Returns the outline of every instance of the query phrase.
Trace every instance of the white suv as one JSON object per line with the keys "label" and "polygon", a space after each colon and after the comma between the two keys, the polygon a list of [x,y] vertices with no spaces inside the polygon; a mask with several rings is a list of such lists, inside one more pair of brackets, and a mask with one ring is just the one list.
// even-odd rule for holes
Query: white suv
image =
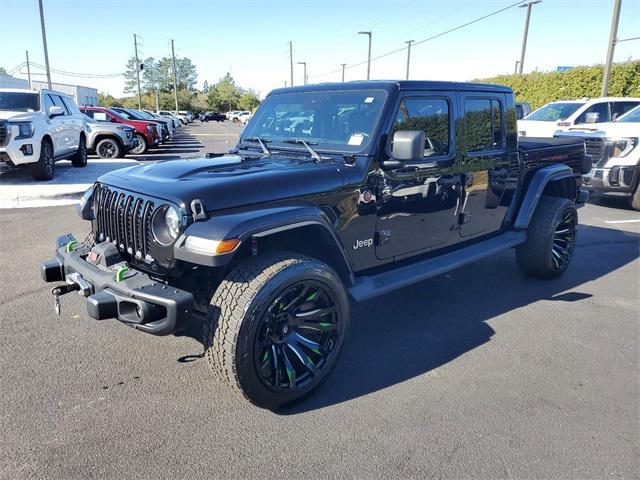
{"label": "white suv", "polygon": [[519,135],[530,137],[553,137],[557,131],[563,131],[575,125],[609,122],[614,120],[640,104],[640,98],[624,97],[603,97],[595,99],[551,102],[539,108],[517,122]]}
{"label": "white suv", "polygon": [[12,166],[28,164],[33,178],[37,180],[50,180],[55,174],[55,161],[70,158],[74,167],[83,167],[87,165],[86,127],[85,117],[79,110],[72,97],[55,91],[43,90],[39,92],[23,89],[0,89],[0,161]]}

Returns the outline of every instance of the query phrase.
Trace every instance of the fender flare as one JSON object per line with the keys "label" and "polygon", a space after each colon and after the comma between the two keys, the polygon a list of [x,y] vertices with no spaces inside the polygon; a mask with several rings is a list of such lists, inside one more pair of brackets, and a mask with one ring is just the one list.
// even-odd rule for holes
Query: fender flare
{"label": "fender flare", "polygon": [[213,256],[191,252],[183,248],[187,236],[191,235],[214,240],[221,240],[239,238],[242,245],[254,238],[264,238],[280,232],[311,226],[320,226],[330,236],[348,272],[352,271],[350,263],[337,237],[331,221],[325,212],[313,205],[285,205],[222,213],[211,216],[207,221],[194,223],[190,225],[174,244],[174,258],[188,262],[213,267],[227,265],[233,258],[237,250],[231,253]]}
{"label": "fender flare", "polygon": [[525,195],[522,201],[515,221],[513,227],[516,229],[527,229],[539,201],[547,185],[552,182],[562,180],[569,178],[573,179],[574,175],[572,169],[565,164],[554,164],[540,169],[536,171],[530,181]]}

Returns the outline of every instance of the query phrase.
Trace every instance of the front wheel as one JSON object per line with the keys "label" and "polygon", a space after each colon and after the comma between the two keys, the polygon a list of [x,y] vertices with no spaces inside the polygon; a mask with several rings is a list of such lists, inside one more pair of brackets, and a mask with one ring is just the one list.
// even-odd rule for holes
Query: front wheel
{"label": "front wheel", "polygon": [[105,138],[100,140],[96,146],[96,152],[100,158],[107,159],[119,158],[123,156],[123,150],[119,142],[112,138]]}
{"label": "front wheel", "polygon": [[334,365],[343,343],[349,320],[349,305],[341,280],[333,269],[318,260],[295,254],[275,252],[251,258],[236,266],[223,281],[214,294],[208,315],[203,326],[203,341],[208,362],[218,378],[259,407],[273,409],[305,395],[318,386]]}
{"label": "front wheel", "polygon": [[640,181],[639,181],[631,196],[629,198],[629,206],[633,209],[637,211],[640,211]]}
{"label": "front wheel", "polygon": [[541,197],[527,231],[527,241],[516,248],[516,255],[519,267],[527,274],[541,278],[550,279],[559,277],[567,268],[572,258],[575,248],[577,235],[578,217],[574,202],[565,198],[543,196]]}
{"label": "front wheel", "polygon": [[55,164],[53,147],[50,141],[45,139],[41,144],[40,157],[36,163],[31,164],[30,169],[32,177],[36,180],[40,181],[44,181],[52,179],[55,173]]}
{"label": "front wheel", "polygon": [[143,135],[139,134],[136,134],[135,141],[135,146],[131,149],[131,153],[136,155],[143,154],[148,150],[148,143],[146,139]]}

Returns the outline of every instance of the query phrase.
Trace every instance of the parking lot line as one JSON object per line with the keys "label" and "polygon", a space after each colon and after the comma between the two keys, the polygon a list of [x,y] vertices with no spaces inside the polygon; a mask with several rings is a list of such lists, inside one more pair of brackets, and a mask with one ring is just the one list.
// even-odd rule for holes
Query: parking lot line
{"label": "parking lot line", "polygon": [[610,224],[615,224],[634,223],[640,223],[640,219],[633,219],[631,220],[619,220],[605,221],[605,223]]}
{"label": "parking lot line", "polygon": [[237,136],[237,133],[209,133],[205,134],[199,133],[192,133],[189,135],[194,136]]}

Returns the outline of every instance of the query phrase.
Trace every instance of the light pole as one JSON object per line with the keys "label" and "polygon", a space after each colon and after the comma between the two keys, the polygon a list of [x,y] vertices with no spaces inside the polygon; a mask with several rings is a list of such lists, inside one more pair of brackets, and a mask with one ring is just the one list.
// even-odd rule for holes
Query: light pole
{"label": "light pole", "polygon": [[357,33],[360,34],[369,36],[368,37],[368,50],[367,71],[367,80],[371,79],[370,78],[370,74],[371,54],[372,32],[373,31],[361,31]]}
{"label": "light pole", "polygon": [[520,61],[518,69],[518,73],[521,74],[523,73],[523,69],[525,53],[526,49],[529,25],[532,5],[536,4],[541,3],[542,0],[533,0],[525,3],[519,6],[521,8],[527,8],[527,13],[526,13],[524,34],[523,39],[521,53]]}
{"label": "light pole", "polygon": [[344,63],[341,64],[342,70],[342,82],[345,82],[345,70],[346,64]]}
{"label": "light pole", "polygon": [[406,80],[409,80],[410,62],[411,47],[412,43],[416,40],[409,40],[404,42],[408,44],[407,57],[406,76]]}
{"label": "light pole", "polygon": [[41,29],[43,44],[45,63],[46,73],[48,85],[48,89],[52,89],[51,78],[49,63],[47,43],[44,17],[42,0],[39,0],[39,11],[40,15]]}
{"label": "light pole", "polygon": [[609,83],[615,47],[621,6],[621,0],[615,0],[610,35],[606,61],[601,89],[601,96],[606,96],[608,92],[608,85]]}
{"label": "light pole", "polygon": [[296,62],[299,64],[303,65],[304,70],[303,73],[303,84],[306,85],[307,83],[307,63],[305,62]]}

